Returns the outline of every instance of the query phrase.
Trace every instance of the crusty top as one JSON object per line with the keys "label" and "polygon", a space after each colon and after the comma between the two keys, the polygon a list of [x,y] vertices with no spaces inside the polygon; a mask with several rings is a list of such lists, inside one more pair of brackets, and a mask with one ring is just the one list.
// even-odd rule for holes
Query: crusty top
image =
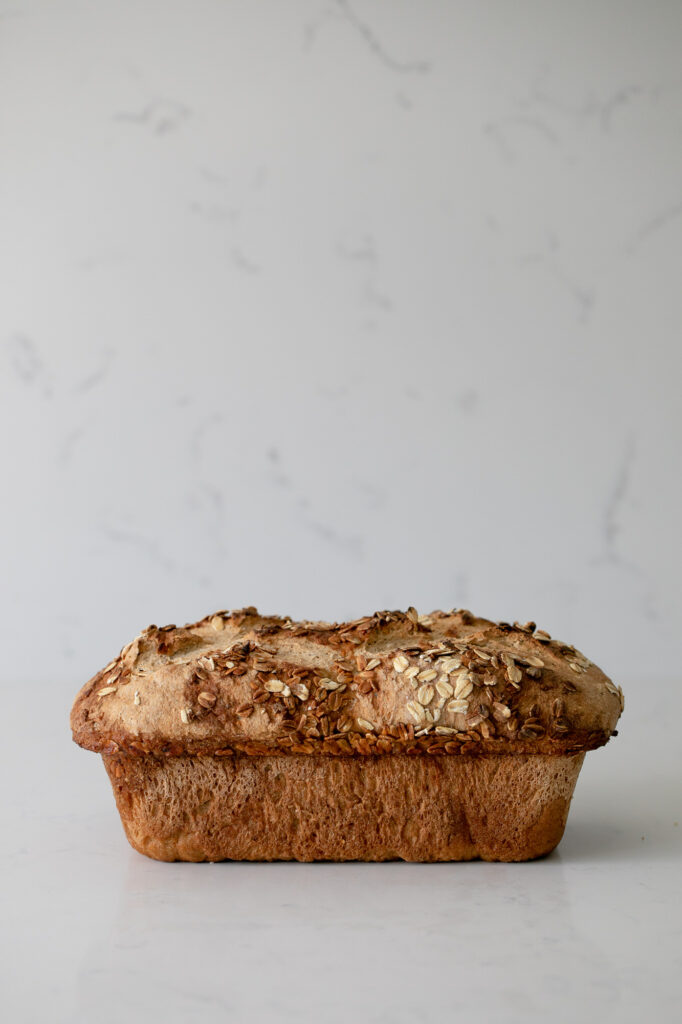
{"label": "crusty top", "polygon": [[607,743],[623,708],[623,692],[574,647],[554,640],[532,623],[494,623],[462,610],[418,615],[417,610],[381,612],[348,623],[334,624],[262,616],[252,607],[232,612],[222,611],[187,626],[149,626],[81,689],[71,712],[73,739],[82,746],[101,753],[157,754],[161,756],[289,753],[319,755],[506,753],[573,753]]}

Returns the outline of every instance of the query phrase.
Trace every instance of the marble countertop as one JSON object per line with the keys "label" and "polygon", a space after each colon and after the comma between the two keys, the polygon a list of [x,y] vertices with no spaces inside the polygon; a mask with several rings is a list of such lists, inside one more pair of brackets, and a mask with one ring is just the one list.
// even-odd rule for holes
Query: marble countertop
{"label": "marble countertop", "polygon": [[[64,725],[65,691],[46,689],[35,703],[41,710],[30,744],[5,745],[2,943],[0,962],[2,997],[8,1020],[68,1022],[217,1021],[433,1022],[451,1018],[496,1022],[593,1020],[624,1023],[649,1018],[662,1022],[678,1019],[682,957],[682,827],[679,744],[666,743],[645,723],[642,743],[633,739],[636,705],[624,720],[619,738],[586,758],[563,842],[551,857],[531,864],[230,864],[158,864],[135,853],[125,841],[100,760],[71,745]],[[24,705],[21,693],[8,688],[6,713],[20,722]]]}

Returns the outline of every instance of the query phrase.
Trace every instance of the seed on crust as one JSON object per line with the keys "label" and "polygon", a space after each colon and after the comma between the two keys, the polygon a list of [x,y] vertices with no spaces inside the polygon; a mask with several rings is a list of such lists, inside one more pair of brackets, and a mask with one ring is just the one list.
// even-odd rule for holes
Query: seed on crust
{"label": "seed on crust", "polygon": [[545,631],[541,630],[535,630],[534,637],[538,640],[543,643],[549,643],[551,640],[551,635]]}
{"label": "seed on crust", "polygon": [[98,691],[97,695],[100,699],[104,696],[117,691],[118,687],[116,686],[106,686]]}
{"label": "seed on crust", "polygon": [[544,735],[545,731],[544,727],[539,724],[527,722],[525,722],[519,731],[519,735],[521,738],[530,739],[538,738]]}
{"label": "seed on crust", "polygon": [[500,702],[495,701],[492,705],[493,711],[496,717],[503,719],[509,719],[511,715],[511,711],[508,706]]}
{"label": "seed on crust", "polygon": [[433,699],[435,691],[433,686],[429,685],[423,685],[417,692],[417,701],[422,705],[426,707]]}
{"label": "seed on crust", "polygon": [[358,718],[357,723],[360,728],[366,732],[371,732],[375,731],[375,725],[371,722],[367,720],[362,718]]}
{"label": "seed on crust", "polygon": [[449,682],[446,677],[441,677],[436,684],[436,690],[441,697],[446,698],[453,696],[454,691],[452,686]]}
{"label": "seed on crust", "polygon": [[284,689],[285,685],[283,682],[277,679],[267,680],[264,685],[264,689],[270,693],[282,693]]}
{"label": "seed on crust", "polygon": [[462,699],[454,699],[447,705],[446,710],[452,713],[466,713],[468,710],[469,704],[468,700]]}
{"label": "seed on crust", "polygon": [[443,726],[436,726],[435,733],[439,735],[451,735],[456,733],[457,731],[455,728]]}
{"label": "seed on crust", "polygon": [[586,670],[582,665],[577,662],[573,661],[568,661],[568,664],[571,669],[578,674],[583,674]]}
{"label": "seed on crust", "polygon": [[309,698],[309,691],[307,686],[301,682],[293,682],[290,687],[291,691],[299,700],[304,701]]}
{"label": "seed on crust", "polygon": [[425,717],[425,712],[423,707],[415,701],[411,701],[406,706],[408,711],[418,724],[423,721]]}
{"label": "seed on crust", "polygon": [[397,655],[393,660],[393,667],[396,672],[400,674],[406,670],[409,666],[409,660],[403,655]]}
{"label": "seed on crust", "polygon": [[424,683],[429,682],[437,678],[438,674],[437,670],[433,669],[427,669],[420,672],[417,677],[419,681]]}
{"label": "seed on crust", "polygon": [[376,658],[371,659],[366,666],[365,670],[368,671],[374,670],[375,668],[379,667],[380,663],[380,659]]}
{"label": "seed on crust", "polygon": [[454,697],[464,699],[473,691],[473,681],[469,672],[465,670],[466,671],[461,672],[457,678],[454,689]]}
{"label": "seed on crust", "polygon": [[264,672],[268,673],[274,671],[274,666],[272,661],[263,659],[258,659],[253,662],[254,669],[258,672]]}
{"label": "seed on crust", "polygon": [[182,708],[180,711],[180,717],[183,724],[188,724],[189,720],[189,714],[187,708]]}
{"label": "seed on crust", "polygon": [[339,689],[340,685],[338,682],[329,678],[323,678],[319,680],[319,686],[328,691],[333,691]]}
{"label": "seed on crust", "polygon": [[203,691],[199,693],[197,700],[199,704],[206,709],[212,708],[215,704],[217,699],[214,693],[207,691]]}
{"label": "seed on crust", "polygon": [[520,683],[523,677],[523,673],[519,667],[512,663],[512,664],[507,666],[507,674],[510,682],[514,684]]}
{"label": "seed on crust", "polygon": [[418,666],[410,666],[404,673],[404,678],[408,680],[412,680],[418,676],[420,670],[419,670]]}
{"label": "seed on crust", "polygon": [[566,656],[567,660],[575,662],[581,668],[586,669],[590,667],[591,662],[579,651],[571,645],[564,644],[566,645],[562,645],[562,653]]}
{"label": "seed on crust", "polygon": [[134,694],[134,704],[139,706],[141,703],[140,693],[137,689]]}
{"label": "seed on crust", "polygon": [[201,667],[210,671],[215,671],[215,663],[212,657],[208,656],[197,659],[197,665]]}

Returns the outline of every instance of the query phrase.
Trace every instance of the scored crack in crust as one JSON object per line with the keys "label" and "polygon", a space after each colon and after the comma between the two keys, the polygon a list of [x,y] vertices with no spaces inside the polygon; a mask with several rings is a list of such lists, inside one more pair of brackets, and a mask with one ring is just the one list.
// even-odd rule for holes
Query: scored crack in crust
{"label": "scored crack in crust", "polygon": [[573,646],[554,640],[532,623],[494,623],[463,610],[418,615],[415,609],[382,612],[346,623],[334,624],[260,615],[253,606],[236,611],[221,611],[187,626],[147,627],[81,689],[70,714],[74,740],[83,747],[102,753],[156,754],[161,756],[302,754],[329,755],[536,753],[572,754],[604,745],[613,733],[623,707],[623,692]]}

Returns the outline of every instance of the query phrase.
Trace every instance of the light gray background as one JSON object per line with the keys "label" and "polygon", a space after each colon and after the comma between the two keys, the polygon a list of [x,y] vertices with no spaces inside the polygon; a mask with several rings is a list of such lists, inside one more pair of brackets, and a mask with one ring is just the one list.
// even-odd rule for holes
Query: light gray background
{"label": "light gray background", "polygon": [[678,666],[682,199],[682,7],[678,4],[278,2],[17,2],[0,10],[1,178],[0,428],[2,432],[2,574],[3,675],[79,685],[145,624],[193,619],[217,608],[256,603],[264,611],[335,619],[386,607],[466,606],[491,617],[529,619],[577,645],[621,682],[637,675],[668,677]]}
{"label": "light gray background", "polygon": [[[3,1005],[13,1022],[233,1021],[404,1024],[476,1017],[492,1024],[563,1024],[590,1017],[615,1024],[678,1020],[680,1000],[681,686],[679,669],[682,262],[682,6],[678,3],[263,0],[0,0],[0,606],[3,704],[0,970]],[[66,714],[77,688],[141,628],[247,603],[297,616],[342,618],[385,607],[464,605],[491,617],[531,619],[582,649],[625,687],[626,711],[616,739],[586,758],[563,843],[548,860],[528,865],[165,865],[146,860],[127,847],[99,759],[70,743]]]}

